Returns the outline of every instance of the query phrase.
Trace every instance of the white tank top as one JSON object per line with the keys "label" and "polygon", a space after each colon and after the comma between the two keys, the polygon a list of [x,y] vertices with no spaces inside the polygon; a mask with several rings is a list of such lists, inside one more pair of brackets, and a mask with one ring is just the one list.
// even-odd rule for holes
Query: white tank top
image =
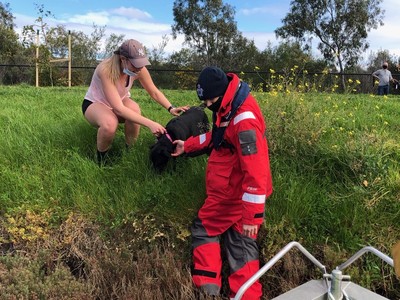
{"label": "white tank top", "polygon": [[[99,67],[96,67],[88,90],[84,98],[95,103],[102,103],[108,107],[108,108],[112,109],[107,98],[106,98],[100,78],[98,74],[99,70]],[[129,81],[128,86],[124,86],[127,84],[122,84],[121,81],[117,81],[116,85],[118,93],[122,102],[123,99],[131,96],[130,91],[134,81],[138,78],[136,77],[129,77]]]}

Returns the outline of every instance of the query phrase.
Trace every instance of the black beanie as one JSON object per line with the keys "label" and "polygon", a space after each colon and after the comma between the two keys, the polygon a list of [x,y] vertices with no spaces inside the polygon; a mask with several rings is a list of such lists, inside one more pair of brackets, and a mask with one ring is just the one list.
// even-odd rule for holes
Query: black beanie
{"label": "black beanie", "polygon": [[225,92],[228,86],[228,77],[220,68],[216,67],[205,67],[201,72],[198,79],[196,86],[197,95],[201,101],[212,99],[216,97],[224,95]]}

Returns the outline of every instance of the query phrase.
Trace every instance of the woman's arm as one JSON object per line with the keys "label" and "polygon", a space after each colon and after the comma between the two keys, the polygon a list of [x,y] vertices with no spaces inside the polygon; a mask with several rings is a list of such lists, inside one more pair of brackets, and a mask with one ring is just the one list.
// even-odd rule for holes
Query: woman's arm
{"label": "woman's arm", "polygon": [[146,118],[123,105],[119,94],[115,85],[111,81],[108,77],[104,70],[99,70],[99,76],[101,80],[103,87],[104,93],[107,99],[115,114],[126,120],[134,122],[149,128],[153,134],[158,135],[165,133],[166,129],[158,123]]}
{"label": "woman's arm", "polygon": [[147,68],[143,67],[139,74],[139,80],[144,89],[145,89],[152,98],[172,114],[175,115],[179,115],[180,113],[189,109],[189,106],[175,107],[171,104],[171,103],[166,97],[155,85]]}

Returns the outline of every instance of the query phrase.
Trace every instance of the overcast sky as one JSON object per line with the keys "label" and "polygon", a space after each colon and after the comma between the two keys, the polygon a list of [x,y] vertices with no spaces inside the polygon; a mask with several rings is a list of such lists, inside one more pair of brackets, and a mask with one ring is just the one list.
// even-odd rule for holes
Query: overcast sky
{"label": "overcast sky", "polygon": [[[43,4],[45,9],[52,12],[55,18],[47,20],[50,26],[61,24],[72,30],[81,31],[88,34],[93,32],[93,24],[100,26],[106,26],[106,35],[115,34],[124,34],[126,38],[133,38],[139,40],[149,49],[157,47],[162,40],[163,35],[169,36],[169,41],[165,50],[169,53],[178,50],[182,47],[183,38],[179,37],[176,41],[170,35],[173,22],[173,0],[146,0],[142,1],[122,0],[57,0],[40,0],[36,1],[26,0],[1,1],[9,2],[11,11],[15,18],[18,33],[24,25],[32,25],[38,16],[34,3]],[[278,44],[273,30],[282,25],[281,21],[289,11],[290,0],[231,0],[223,2],[233,5],[236,11],[235,18],[238,28],[244,36],[254,41],[259,50],[264,50],[270,41],[274,46]],[[384,26],[370,32],[368,38],[370,48],[363,57],[365,61],[372,52],[376,53],[380,50],[389,50],[390,54],[400,57],[400,39],[399,0],[383,0],[382,7],[385,11]],[[319,54],[315,51],[315,55]]]}

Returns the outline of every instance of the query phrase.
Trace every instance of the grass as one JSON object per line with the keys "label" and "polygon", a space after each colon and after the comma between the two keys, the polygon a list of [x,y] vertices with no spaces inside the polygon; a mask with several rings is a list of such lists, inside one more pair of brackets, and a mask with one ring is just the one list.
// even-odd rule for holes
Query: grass
{"label": "grass", "polygon": [[[95,159],[96,130],[83,119],[80,107],[87,87],[61,88],[37,88],[26,86],[1,86],[0,91],[0,136],[0,277],[0,299],[26,298],[67,299],[91,298],[106,299],[195,299],[189,275],[190,263],[190,236],[188,228],[205,196],[204,177],[206,157],[177,160],[176,165],[161,175],[152,171],[148,158],[149,147],[155,142],[148,128],[143,128],[137,144],[129,152],[125,151],[122,127],[117,135],[111,151],[112,165],[98,168]],[[314,93],[254,93],[266,118],[275,193],[267,200],[265,225],[259,237],[262,262],[266,262],[292,240],[299,241],[326,266],[329,272],[364,246],[370,245],[390,256],[391,248],[400,238],[400,100],[394,96],[384,97],[366,95]],[[301,254],[291,251],[261,279],[266,297],[271,298],[320,275]],[[353,281],[390,299],[398,299],[400,287],[392,269],[373,256],[367,256],[346,269]],[[133,89],[133,96],[141,106],[142,114],[165,125],[171,116],[141,89]],[[166,90],[165,94],[176,105],[198,105],[195,92]],[[55,295],[52,286],[71,286]],[[24,276],[9,276],[18,272]],[[143,288],[147,293],[137,295]]]}

